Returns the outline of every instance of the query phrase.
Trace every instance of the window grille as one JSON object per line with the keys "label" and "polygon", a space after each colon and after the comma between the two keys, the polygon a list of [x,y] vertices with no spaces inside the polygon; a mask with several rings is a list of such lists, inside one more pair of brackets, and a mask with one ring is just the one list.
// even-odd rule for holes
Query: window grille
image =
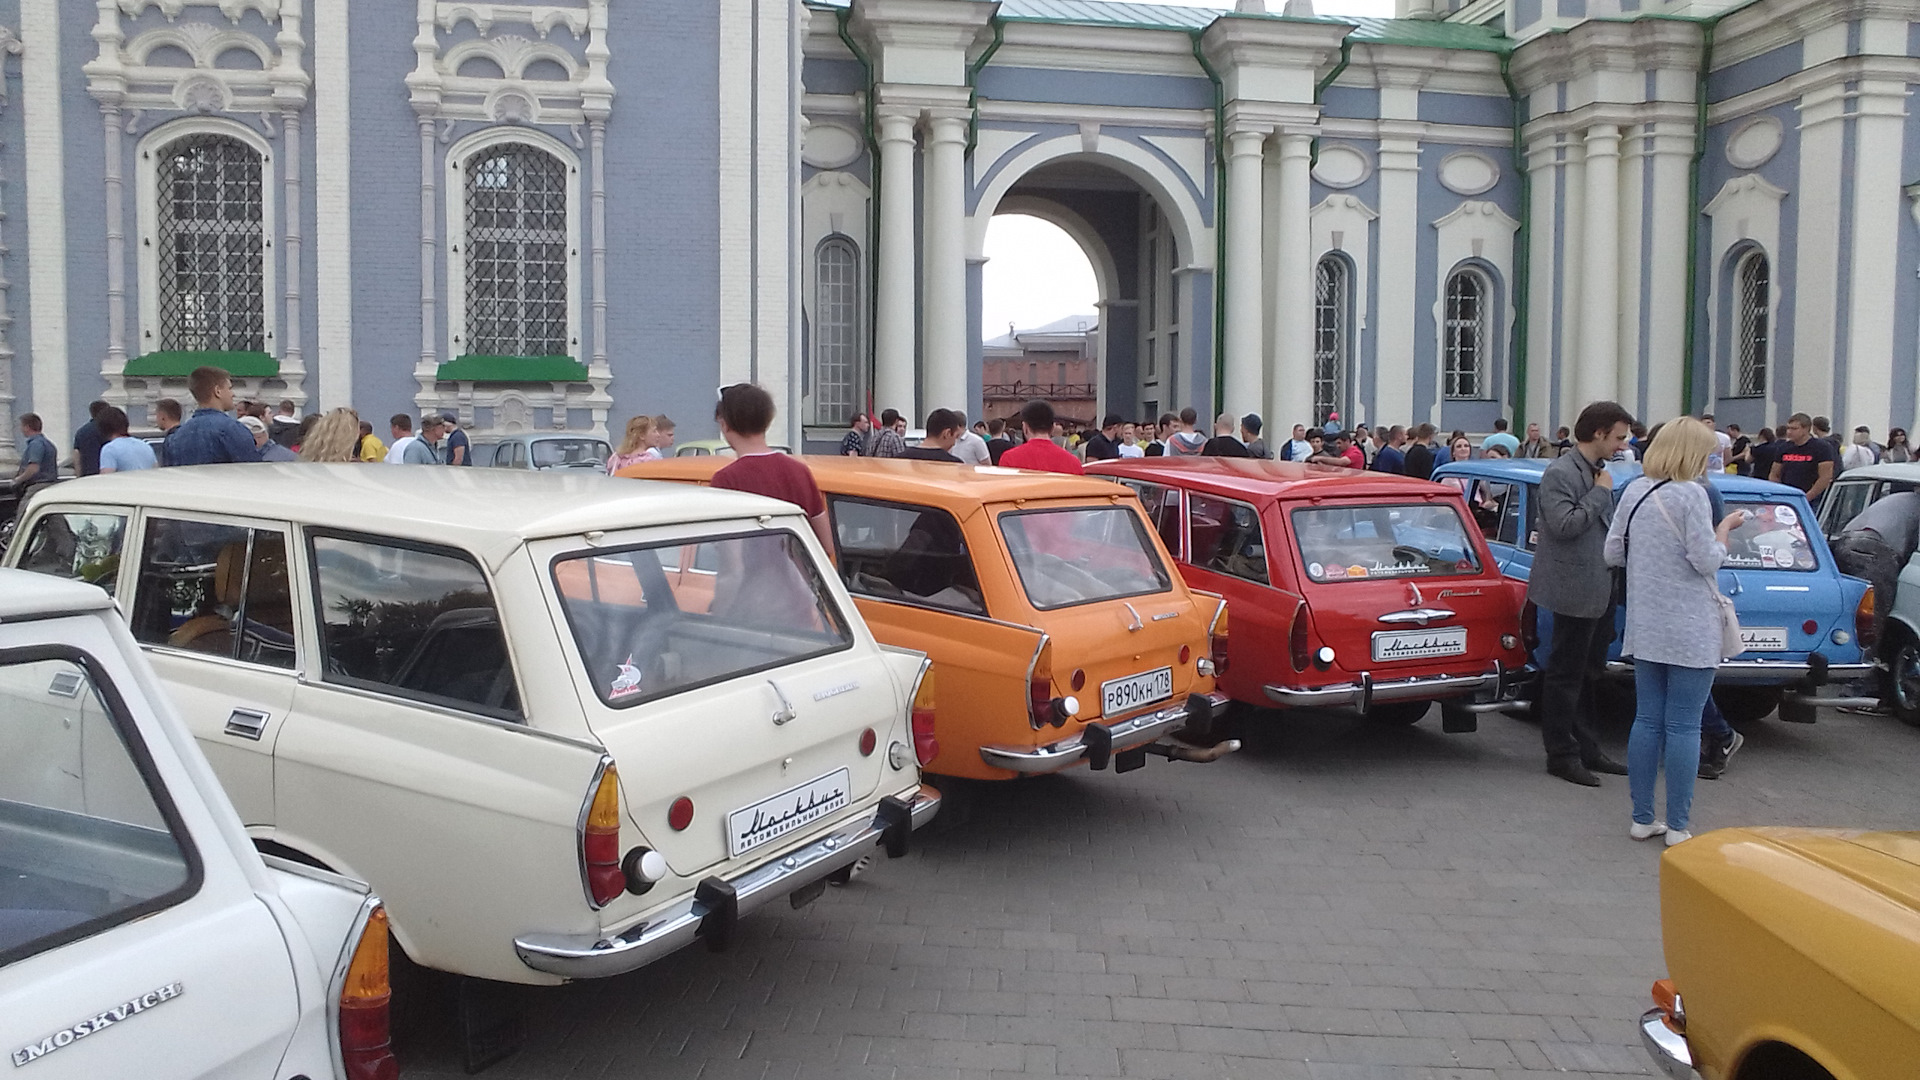
{"label": "window grille", "polygon": [[265,239],[261,156],[232,136],[196,133],[167,144],[158,153],[157,182],[160,349],[169,350],[212,351],[265,351]]}
{"label": "window grille", "polygon": [[1766,255],[1757,249],[1749,252],[1740,259],[1736,273],[1738,290],[1736,397],[1760,397],[1766,394],[1770,325],[1770,267]]}
{"label": "window grille", "polygon": [[1346,261],[1329,255],[1319,261],[1316,271],[1314,395],[1315,399],[1315,424],[1323,424],[1344,405],[1346,376],[1350,359],[1349,345],[1350,277]]}
{"label": "window grille", "polygon": [[567,166],[553,155],[527,144],[507,143],[487,147],[467,160],[465,184],[465,316],[467,340],[464,352],[477,355],[530,356],[571,355],[568,328],[567,271],[568,267]]}
{"label": "window grille", "polygon": [[1488,338],[1486,319],[1488,285],[1482,276],[1472,270],[1460,270],[1451,275],[1446,283],[1444,336],[1444,396],[1449,399],[1481,399],[1486,397],[1485,375],[1486,345]]}
{"label": "window grille", "polygon": [[835,235],[822,243],[816,254],[813,371],[812,399],[815,424],[845,424],[856,410],[859,360],[859,310],[860,286],[858,254],[850,240]]}

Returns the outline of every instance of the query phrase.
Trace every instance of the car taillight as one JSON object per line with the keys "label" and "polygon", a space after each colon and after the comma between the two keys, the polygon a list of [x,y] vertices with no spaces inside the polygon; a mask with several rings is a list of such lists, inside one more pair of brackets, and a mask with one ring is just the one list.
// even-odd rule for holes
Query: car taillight
{"label": "car taillight", "polygon": [[1856,608],[1854,622],[1857,640],[1862,648],[1869,648],[1876,644],[1877,637],[1874,626],[1875,590],[1869,586]]}
{"label": "car taillight", "polygon": [[1538,609],[1532,601],[1526,601],[1522,606],[1520,618],[1520,634],[1521,642],[1529,654],[1536,652],[1540,645],[1540,636],[1538,622]]}
{"label": "car taillight", "polygon": [[609,762],[602,771],[588,808],[582,832],[581,849],[590,900],[595,909],[603,906],[619,895],[625,887],[625,880],[619,864],[619,787],[616,767]]}
{"label": "car taillight", "polygon": [[1228,667],[1229,622],[1227,602],[1223,599],[1218,604],[1215,615],[1209,630],[1209,655],[1213,665],[1215,678],[1224,675]]}
{"label": "car taillight", "polygon": [[369,915],[346,972],[338,1003],[338,1035],[345,1076],[350,1080],[397,1080],[399,1069],[391,1047],[390,1027],[389,924],[384,907],[376,905]]}
{"label": "car taillight", "polygon": [[1036,729],[1054,721],[1051,664],[1051,639],[1042,634],[1029,667],[1028,678],[1030,725]]}
{"label": "car taillight", "polygon": [[1308,614],[1306,605],[1302,602],[1297,604],[1292,619],[1289,635],[1289,648],[1291,661],[1296,671],[1304,671],[1310,662],[1308,627]]}
{"label": "car taillight", "polygon": [[926,766],[939,754],[939,746],[936,735],[935,680],[932,664],[923,664],[922,673],[915,689],[910,711],[910,726],[916,759],[922,767]]}

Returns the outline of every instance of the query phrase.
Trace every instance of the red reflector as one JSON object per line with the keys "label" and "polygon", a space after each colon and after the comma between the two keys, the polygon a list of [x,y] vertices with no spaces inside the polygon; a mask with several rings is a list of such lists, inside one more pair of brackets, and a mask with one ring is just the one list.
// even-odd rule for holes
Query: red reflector
{"label": "red reflector", "polygon": [[1086,676],[1084,669],[1077,669],[1071,674],[1070,683],[1072,690],[1077,692],[1085,686]]}
{"label": "red reflector", "polygon": [[1187,645],[1183,644],[1180,648],[1178,656],[1178,662],[1183,665],[1189,662],[1191,658],[1191,648]]}
{"label": "red reflector", "polygon": [[1802,627],[1803,633],[1811,635],[1819,633],[1819,625],[1817,621],[1809,619],[1803,622]]}
{"label": "red reflector", "polygon": [[674,831],[683,831],[691,824],[694,816],[694,806],[690,798],[684,796],[677,799],[671,804],[668,814],[668,823]]}
{"label": "red reflector", "polygon": [[859,741],[859,751],[863,757],[872,755],[877,747],[877,735],[873,729],[869,728],[862,732]]}

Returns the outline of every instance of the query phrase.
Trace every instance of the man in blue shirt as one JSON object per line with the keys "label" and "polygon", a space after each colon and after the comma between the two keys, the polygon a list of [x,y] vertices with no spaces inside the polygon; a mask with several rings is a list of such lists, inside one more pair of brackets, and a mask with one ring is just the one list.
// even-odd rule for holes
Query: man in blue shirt
{"label": "man in blue shirt", "polygon": [[168,466],[260,461],[260,453],[251,434],[238,420],[227,414],[234,404],[230,373],[216,367],[202,366],[189,375],[189,387],[198,408],[171,434],[167,446]]}
{"label": "man in blue shirt", "polygon": [[89,476],[98,474],[100,470],[100,454],[106,439],[99,423],[102,411],[109,407],[105,401],[95,400],[89,404],[90,419],[76,431],[73,442],[75,453],[75,469],[78,476]]}
{"label": "man in blue shirt", "polygon": [[26,413],[21,416],[19,421],[24,440],[21,449],[21,460],[15,475],[10,482],[10,490],[19,497],[13,512],[17,515],[19,507],[33,490],[58,478],[57,452],[51,441],[44,437],[42,419],[35,413]]}

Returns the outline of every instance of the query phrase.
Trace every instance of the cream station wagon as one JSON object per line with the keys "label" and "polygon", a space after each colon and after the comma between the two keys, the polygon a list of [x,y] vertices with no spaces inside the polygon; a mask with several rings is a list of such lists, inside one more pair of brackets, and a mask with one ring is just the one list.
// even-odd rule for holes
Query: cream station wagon
{"label": "cream station wagon", "polygon": [[254,463],[104,476],[63,484],[32,501],[8,558],[10,565],[91,581],[115,595],[259,847],[370,882],[387,904],[395,941],[421,966],[512,983],[552,983],[631,971],[698,939],[724,949],[739,915],[778,898],[803,903],[881,850],[897,857],[940,799],[920,783],[909,714],[932,707],[925,656],[875,642],[796,507],[754,496],[570,473]]}

